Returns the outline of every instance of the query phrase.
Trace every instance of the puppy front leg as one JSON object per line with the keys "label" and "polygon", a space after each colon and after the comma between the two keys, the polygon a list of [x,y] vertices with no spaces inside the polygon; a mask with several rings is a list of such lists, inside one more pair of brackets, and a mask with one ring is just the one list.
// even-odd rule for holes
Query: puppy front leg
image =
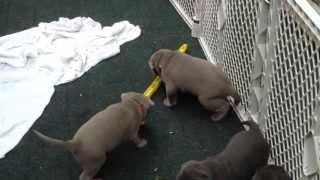
{"label": "puppy front leg", "polygon": [[147,140],[143,138],[140,138],[137,132],[133,137],[132,140],[136,145],[136,147],[141,148],[146,146],[147,144]]}
{"label": "puppy front leg", "polygon": [[168,107],[171,107],[177,104],[177,96],[176,94],[177,90],[176,86],[172,83],[171,82],[167,82],[165,85],[166,92],[166,96],[164,100],[163,99],[163,104]]}
{"label": "puppy front leg", "polygon": [[211,116],[211,120],[215,122],[220,121],[228,112],[230,108],[230,106],[228,102],[226,100],[222,99],[217,99],[203,98],[205,99],[199,98],[200,103],[208,110],[213,112],[213,114]]}

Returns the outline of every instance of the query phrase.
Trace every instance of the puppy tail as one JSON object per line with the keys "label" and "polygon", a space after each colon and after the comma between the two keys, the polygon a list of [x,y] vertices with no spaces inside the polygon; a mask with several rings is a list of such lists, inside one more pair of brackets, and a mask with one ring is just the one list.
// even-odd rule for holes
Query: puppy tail
{"label": "puppy tail", "polygon": [[254,131],[261,132],[260,129],[259,125],[252,120],[247,120],[249,121],[244,121],[240,123],[243,125],[248,125],[250,129],[250,131]]}
{"label": "puppy tail", "polygon": [[40,139],[44,142],[53,147],[61,147],[70,151],[70,152],[74,152],[75,148],[75,145],[73,141],[72,140],[66,141],[61,140],[52,138],[45,135],[36,130],[33,130],[33,131],[39,139]]}

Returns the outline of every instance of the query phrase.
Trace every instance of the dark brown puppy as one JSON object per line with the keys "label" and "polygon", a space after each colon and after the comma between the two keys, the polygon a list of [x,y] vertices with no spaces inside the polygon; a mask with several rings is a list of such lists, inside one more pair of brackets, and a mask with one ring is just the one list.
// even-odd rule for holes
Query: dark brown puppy
{"label": "dark brown puppy", "polygon": [[253,177],[252,180],[291,180],[290,176],[289,175],[284,169],[284,168],[279,166],[273,165],[268,165],[263,167],[258,170],[257,171]]}
{"label": "dark brown puppy", "polygon": [[161,77],[161,80],[165,83],[166,97],[164,100],[164,105],[171,107],[177,103],[177,98],[176,94],[178,90],[190,92],[197,97],[199,101],[205,108],[213,113],[211,120],[218,121],[223,118],[230,108],[229,104],[226,99],[229,95],[235,100],[235,104],[239,104],[240,97],[222,70],[222,68],[200,58],[193,57],[189,55],[166,49],[160,49],[152,55],[149,61],[149,65],[152,70]]}
{"label": "dark brown puppy", "polygon": [[79,129],[71,140],[65,141],[51,138],[42,134],[38,131],[34,131],[39,138],[45,142],[53,146],[63,147],[70,151],[79,162],[82,167],[83,171],[80,176],[79,180],[92,180],[98,171],[104,163],[106,159],[106,153],[112,150],[121,143],[125,141],[132,141],[140,148],[146,146],[147,142],[146,140],[139,137],[138,132],[141,125],[145,124],[146,120],[147,111],[154,103],[148,98],[139,93],[131,92],[121,94],[121,102],[109,106],[95,115],[79,128]]}
{"label": "dark brown puppy", "polygon": [[201,161],[194,161],[196,160],[189,161],[183,164],[176,178],[178,180],[248,180],[253,176],[257,169],[265,165],[266,165],[269,155],[270,148],[267,142],[264,138],[257,124],[252,121],[242,122],[250,126],[250,130],[246,131],[242,131],[234,135],[224,150],[218,154]]}

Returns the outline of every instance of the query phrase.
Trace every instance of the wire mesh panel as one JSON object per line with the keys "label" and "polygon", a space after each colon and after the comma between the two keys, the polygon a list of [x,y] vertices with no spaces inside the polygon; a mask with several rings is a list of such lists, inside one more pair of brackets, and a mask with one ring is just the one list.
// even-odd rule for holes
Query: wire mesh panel
{"label": "wire mesh panel", "polygon": [[227,19],[223,29],[222,30],[222,38],[219,46],[223,46],[222,47],[221,57],[217,58],[217,61],[224,64],[225,70],[236,88],[241,95],[242,103],[247,110],[248,106],[248,101],[250,88],[251,78],[252,64],[254,56],[255,32],[256,30],[257,20],[258,2],[255,0],[240,0],[234,1],[230,0],[227,4]]}
{"label": "wire mesh panel", "polygon": [[192,18],[194,15],[194,4],[195,0],[177,0],[176,2],[182,6],[189,18]]}
{"label": "wire mesh panel", "polygon": [[272,158],[279,164],[283,165],[290,172],[294,179],[302,178],[303,174],[303,147],[304,139],[311,129],[313,124],[313,115],[316,104],[316,100],[319,90],[320,64],[320,42],[310,31],[288,2],[286,1],[278,1],[272,14],[272,18],[274,25],[270,33],[271,40],[270,44],[271,62],[271,71],[269,75],[270,79],[269,98],[267,102],[266,127],[266,137],[270,140],[272,148]]}
{"label": "wire mesh panel", "polygon": [[202,18],[200,22],[201,32],[201,37],[203,44],[209,51],[207,52],[209,56],[210,60],[215,61],[219,58],[219,51],[221,51],[221,47],[219,47],[219,39],[220,37],[219,32],[217,28],[218,24],[217,18],[218,4],[218,0],[212,0],[210,1],[205,1],[205,7],[202,12]]}
{"label": "wire mesh panel", "polygon": [[192,25],[192,19],[195,14],[195,9],[196,11],[195,4],[196,0],[170,0],[170,1],[176,8],[180,14],[185,20],[186,22],[189,26],[190,28]]}
{"label": "wire mesh panel", "polygon": [[[201,36],[201,41],[204,48],[209,50],[208,55],[210,60],[216,63],[224,64],[224,70],[235,87],[242,96],[242,103],[246,109],[248,105],[248,99],[250,88],[250,76],[252,68],[252,59],[254,55],[255,30],[257,22],[257,16],[256,16],[258,4],[256,0],[245,0],[229,1],[225,4],[226,8],[222,8],[222,1],[216,0],[207,0],[200,24],[202,29]],[[225,10],[226,17],[225,22],[219,22],[219,13]]]}
{"label": "wire mesh panel", "polygon": [[[200,25],[201,29],[200,42],[209,60],[215,63],[223,64],[225,72],[242,97],[242,103],[245,110],[252,110],[252,95],[259,95],[263,100],[257,101],[258,108],[253,108],[257,112],[258,122],[263,123],[266,137],[270,140],[272,151],[271,155],[276,164],[284,166],[295,180],[305,177],[303,166],[304,140],[315,125],[314,115],[316,110],[316,105],[320,90],[320,29],[310,26],[310,20],[303,13],[299,13],[295,0],[274,0],[268,1],[262,0],[202,0],[205,2],[201,12]],[[307,179],[320,180],[319,173]],[[269,2],[273,5],[269,13]],[[258,92],[254,88],[261,86]],[[195,12],[185,7],[188,12]],[[181,0],[171,0],[181,3]]]}

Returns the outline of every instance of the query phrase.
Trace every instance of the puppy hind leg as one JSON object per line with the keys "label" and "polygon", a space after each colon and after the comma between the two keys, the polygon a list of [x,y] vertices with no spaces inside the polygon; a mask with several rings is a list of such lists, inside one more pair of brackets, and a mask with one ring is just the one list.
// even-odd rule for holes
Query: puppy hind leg
{"label": "puppy hind leg", "polygon": [[230,108],[230,107],[229,103],[225,100],[220,98],[215,99],[211,99],[209,98],[203,99],[199,98],[200,103],[208,110],[213,112],[213,113],[210,118],[211,118],[212,121],[217,122],[221,120],[228,112]]}
{"label": "puppy hind leg", "polygon": [[99,159],[95,158],[88,161],[86,163],[83,167],[83,170],[79,178],[79,180],[99,180],[102,178],[99,178],[95,179],[94,177],[98,172],[105,162],[106,161],[106,157],[105,156],[101,156]]}
{"label": "puppy hind leg", "polygon": [[177,104],[177,97],[176,92],[177,94],[177,89],[173,83],[169,82],[168,81],[165,85],[166,92],[166,96],[163,101],[163,104],[168,107],[171,107]]}

